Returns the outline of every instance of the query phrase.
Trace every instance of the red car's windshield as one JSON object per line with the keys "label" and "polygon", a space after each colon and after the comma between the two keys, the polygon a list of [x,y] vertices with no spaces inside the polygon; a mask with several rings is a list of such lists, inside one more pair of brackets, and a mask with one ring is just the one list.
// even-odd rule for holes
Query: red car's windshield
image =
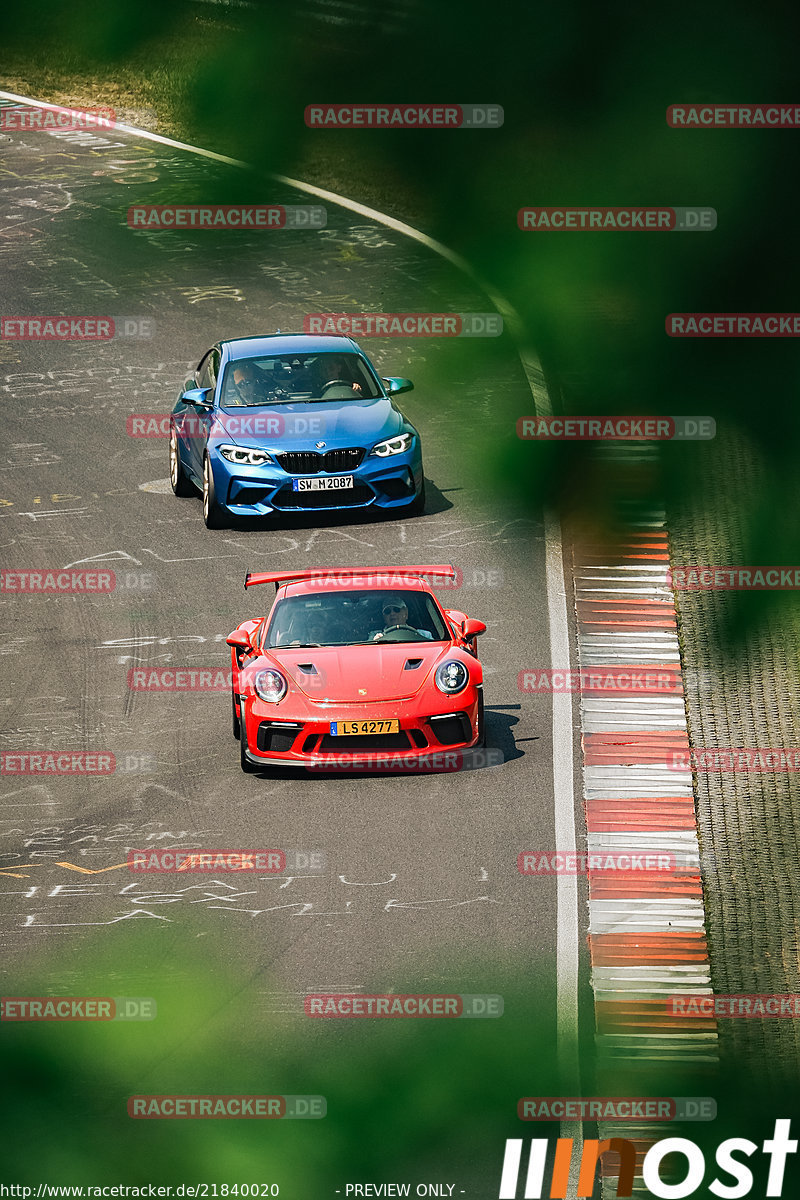
{"label": "red car's windshield", "polygon": [[286,598],[278,602],[273,610],[264,641],[264,648],[284,648],[304,646],[336,646],[371,643],[449,641],[450,634],[432,597],[424,591],[377,589],[368,591],[341,591],[307,594]]}

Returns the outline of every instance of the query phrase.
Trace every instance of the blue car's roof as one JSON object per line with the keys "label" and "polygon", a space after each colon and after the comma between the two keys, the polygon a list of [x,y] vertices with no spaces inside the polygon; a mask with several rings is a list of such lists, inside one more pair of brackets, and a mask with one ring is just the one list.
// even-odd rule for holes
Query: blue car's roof
{"label": "blue car's roof", "polygon": [[355,352],[360,353],[360,349],[353,340],[345,336],[326,336],[306,334],[276,334],[226,340],[219,343],[220,347],[232,358],[256,357],[260,355],[275,354],[337,352]]}

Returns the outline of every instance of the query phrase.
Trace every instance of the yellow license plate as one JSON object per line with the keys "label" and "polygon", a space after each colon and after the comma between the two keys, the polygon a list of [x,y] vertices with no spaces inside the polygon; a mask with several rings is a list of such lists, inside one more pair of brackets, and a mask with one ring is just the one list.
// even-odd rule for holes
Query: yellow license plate
{"label": "yellow license plate", "polygon": [[392,720],[366,720],[330,722],[330,736],[378,735],[383,734],[398,733],[400,729],[398,719]]}

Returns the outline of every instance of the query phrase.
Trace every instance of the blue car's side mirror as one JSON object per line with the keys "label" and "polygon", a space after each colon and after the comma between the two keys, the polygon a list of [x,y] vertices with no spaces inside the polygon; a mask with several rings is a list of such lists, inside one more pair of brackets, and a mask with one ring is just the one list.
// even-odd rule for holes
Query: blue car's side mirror
{"label": "blue car's side mirror", "polygon": [[185,404],[198,408],[210,409],[212,406],[212,401],[208,398],[213,389],[207,388],[195,388],[182,393],[181,397],[181,401]]}
{"label": "blue car's side mirror", "polygon": [[396,377],[389,377],[383,379],[386,389],[388,395],[394,395],[413,390],[413,382],[407,379]]}

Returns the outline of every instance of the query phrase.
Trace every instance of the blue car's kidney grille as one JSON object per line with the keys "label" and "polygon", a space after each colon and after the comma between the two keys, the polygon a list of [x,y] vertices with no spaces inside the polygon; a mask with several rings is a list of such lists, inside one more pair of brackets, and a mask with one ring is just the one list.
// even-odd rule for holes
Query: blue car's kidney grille
{"label": "blue car's kidney grille", "polygon": [[352,470],[359,466],[365,454],[365,448],[354,448],[335,449],[323,454],[315,451],[286,452],[275,456],[278,463],[288,473],[298,475],[308,475],[324,473],[337,473]]}

